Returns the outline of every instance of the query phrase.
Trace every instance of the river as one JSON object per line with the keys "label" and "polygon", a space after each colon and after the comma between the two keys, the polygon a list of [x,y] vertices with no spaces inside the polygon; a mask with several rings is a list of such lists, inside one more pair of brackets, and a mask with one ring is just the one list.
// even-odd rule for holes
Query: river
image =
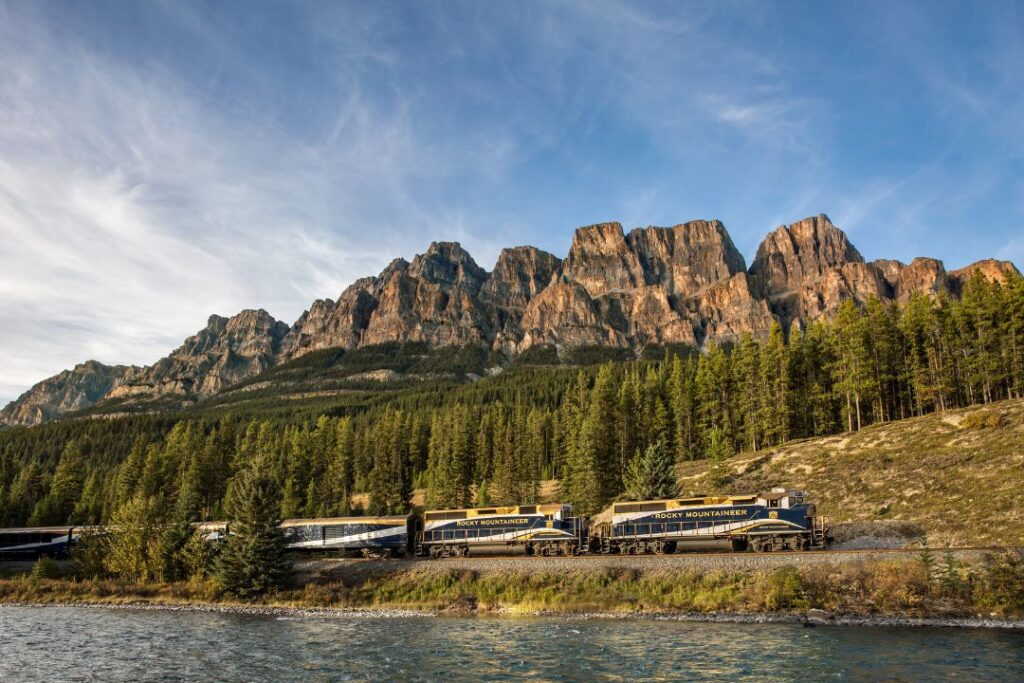
{"label": "river", "polygon": [[841,680],[930,681],[1024,681],[1024,633],[984,629],[856,627],[805,628],[793,625],[700,623],[639,620],[587,620],[558,618],[354,617],[287,617],[186,611],[0,606],[0,681],[229,681],[647,681],[830,681]]}

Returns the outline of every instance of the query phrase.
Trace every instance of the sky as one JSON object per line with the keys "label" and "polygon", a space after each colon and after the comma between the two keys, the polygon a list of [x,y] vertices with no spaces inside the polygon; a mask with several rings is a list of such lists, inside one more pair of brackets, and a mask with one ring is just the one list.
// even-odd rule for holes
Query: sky
{"label": "sky", "polygon": [[290,324],[317,298],[335,297],[355,278],[379,272],[394,256],[410,258],[436,240],[458,240],[489,270],[503,246],[533,244],[564,257],[576,226],[617,219],[626,228],[719,218],[749,263],[768,230],[826,212],[868,259],[936,256],[952,269],[989,256],[1024,264],[1024,5],[1012,2],[615,2],[611,0],[494,2],[133,2],[0,0],[0,406],[36,382],[86,359],[129,364],[152,364],[206,324],[207,316],[260,307]]}

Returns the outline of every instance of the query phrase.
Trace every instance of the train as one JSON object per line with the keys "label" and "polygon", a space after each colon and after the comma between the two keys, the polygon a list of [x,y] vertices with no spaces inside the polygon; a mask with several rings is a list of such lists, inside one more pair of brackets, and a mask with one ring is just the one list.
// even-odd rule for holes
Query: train
{"label": "train", "polygon": [[[802,491],[775,488],[760,494],[721,496],[694,496],[654,500],[615,502],[593,518],[574,516],[571,505],[559,503],[433,510],[418,514],[283,520],[280,526],[289,549],[299,551],[335,551],[377,558],[402,557],[464,557],[479,549],[541,556],[599,554],[668,554],[691,548],[706,547],[709,542],[728,543],[734,552],[824,549],[831,542],[827,519],[817,514],[816,507]],[[64,556],[88,527],[60,526],[0,530],[0,560]],[[204,522],[195,524],[210,542],[218,542],[232,532],[228,522]]]}

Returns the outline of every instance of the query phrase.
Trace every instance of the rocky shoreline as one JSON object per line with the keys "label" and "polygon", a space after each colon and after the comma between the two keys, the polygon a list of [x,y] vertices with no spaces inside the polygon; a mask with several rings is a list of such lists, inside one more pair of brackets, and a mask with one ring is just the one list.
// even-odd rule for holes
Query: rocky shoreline
{"label": "rocky shoreline", "polygon": [[974,628],[981,628],[1024,631],[1024,620],[989,618],[915,617],[847,615],[831,613],[815,609],[799,612],[673,612],[647,611],[625,612],[583,612],[496,610],[423,610],[396,608],[348,608],[221,604],[210,603],[168,604],[137,602],[116,603],[64,601],[60,602],[0,602],[0,610],[12,607],[67,607],[97,609],[212,613],[285,618],[353,618],[376,619],[465,617],[538,618],[556,618],[570,620],[617,620],[678,621],[706,623],[767,624],[797,625],[806,627],[831,626],[880,627]]}

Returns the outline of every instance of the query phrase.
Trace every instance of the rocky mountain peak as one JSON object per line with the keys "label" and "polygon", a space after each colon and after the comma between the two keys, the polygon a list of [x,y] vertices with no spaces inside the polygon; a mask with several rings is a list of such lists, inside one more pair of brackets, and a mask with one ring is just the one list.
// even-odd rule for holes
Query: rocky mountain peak
{"label": "rocky mountain peak", "polygon": [[1003,282],[1010,274],[1020,275],[1020,272],[1012,262],[1004,260],[999,260],[990,258],[975,262],[963,268],[952,271],[949,275],[964,283],[974,272],[980,272],[987,278],[999,282]]}
{"label": "rocky mountain peak", "polygon": [[521,246],[502,249],[494,268],[481,290],[481,298],[500,307],[522,309],[534,297],[550,283],[552,278],[561,266],[562,260],[550,253],[532,246]]}
{"label": "rocky mountain peak", "polygon": [[108,366],[93,359],[79,364],[70,370],[66,370],[36,384],[0,411],[0,425],[16,426],[32,426],[57,417],[65,413],[90,407],[108,395],[112,388],[126,377],[140,369],[132,366]]}
{"label": "rocky mountain peak", "polygon": [[646,284],[662,286],[671,294],[687,296],[746,269],[745,261],[733,243],[723,224],[719,221],[696,220],[668,228],[658,227],[636,228],[626,236],[626,242],[637,255],[641,264]]}
{"label": "rocky mountain peak", "polygon": [[425,253],[415,256],[409,268],[409,275],[431,283],[446,286],[460,286],[475,295],[488,277],[486,271],[477,264],[469,253],[457,242],[433,242]]}
{"label": "rocky mountain peak", "polygon": [[617,221],[578,228],[575,232],[571,248],[562,268],[563,277],[582,286],[591,297],[597,297],[609,292],[634,289],[645,284],[643,269],[637,256],[628,246],[621,225]]}
{"label": "rocky mountain peak", "polygon": [[780,226],[766,237],[759,246],[749,272],[756,288],[762,294],[769,297],[776,297],[791,292],[804,282],[816,279],[848,263],[863,263],[863,258],[849,241],[845,233],[834,225],[824,213],[814,217],[809,217],[788,226]]}

